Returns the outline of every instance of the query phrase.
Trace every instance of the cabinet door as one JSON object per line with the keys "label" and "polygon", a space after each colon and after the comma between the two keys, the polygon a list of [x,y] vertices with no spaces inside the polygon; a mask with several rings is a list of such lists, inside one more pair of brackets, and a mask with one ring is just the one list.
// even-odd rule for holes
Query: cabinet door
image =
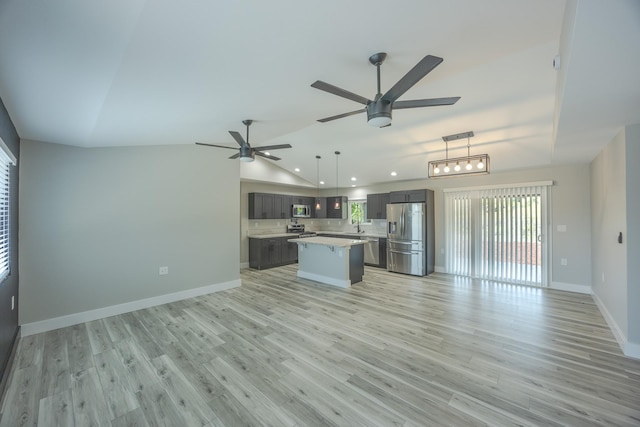
{"label": "cabinet door", "polygon": [[367,219],[386,219],[386,206],[389,200],[389,193],[382,193],[378,194],[371,194],[367,195]]}
{"label": "cabinet door", "polygon": [[274,219],[287,219],[291,217],[291,207],[290,202],[291,198],[287,195],[276,194],[274,197]]}
{"label": "cabinet door", "polygon": [[[327,197],[327,218],[331,218],[342,219],[346,218],[347,206],[348,201],[346,197],[340,196],[336,197]],[[336,200],[338,202],[340,207],[337,210],[335,207]]]}
{"label": "cabinet door", "polygon": [[297,262],[298,258],[298,245],[297,243],[289,242],[286,241],[286,237],[284,242],[283,243],[283,247],[286,247],[286,259],[283,259],[283,262],[289,263],[293,263]]}
{"label": "cabinet door", "polygon": [[375,219],[386,219],[387,217],[387,204],[389,204],[389,193],[384,193],[379,195],[379,216]]}
{"label": "cabinet door", "polygon": [[389,193],[389,203],[405,203],[406,201],[406,193],[402,191],[395,191]]}
{"label": "cabinet door", "polygon": [[411,190],[407,192],[407,202],[414,203],[422,202],[426,202],[426,190]]}
{"label": "cabinet door", "polygon": [[272,194],[262,193],[249,193],[249,219],[268,219],[273,217],[273,206],[274,200]]}

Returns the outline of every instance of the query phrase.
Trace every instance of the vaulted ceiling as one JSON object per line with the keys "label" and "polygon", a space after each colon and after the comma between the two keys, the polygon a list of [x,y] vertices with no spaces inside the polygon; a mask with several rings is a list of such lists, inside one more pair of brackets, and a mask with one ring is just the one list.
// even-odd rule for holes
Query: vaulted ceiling
{"label": "vaulted ceiling", "polygon": [[[379,0],[329,0],[313,3],[290,0],[221,2],[205,1],[116,0],[105,2],[3,0],[0,4],[0,94],[22,138],[87,147],[208,143],[235,146],[229,130],[245,133],[242,119],[253,119],[251,145],[291,144],[293,148],[272,153],[283,158],[276,165],[316,184],[316,155],[321,155],[320,174],[328,186],[335,186],[335,151],[340,150],[340,186],[348,186],[353,175],[357,185],[388,181],[425,178],[427,161],[445,157],[443,136],[472,130],[471,153],[489,153],[494,171],[588,161],[625,125],[640,121],[640,1],[603,2],[598,0],[428,0],[391,2]],[[386,128],[369,127],[364,113],[321,124],[317,119],[354,110],[360,105],[309,86],[319,79],[371,99],[376,94],[376,70],[367,60],[375,52],[389,53],[380,73],[383,93],[427,54],[445,58],[442,63],[405,93],[399,100],[461,96],[455,105],[393,111],[393,125]],[[467,139],[450,145],[449,158],[466,154]],[[227,149],[198,147],[224,157],[234,153]],[[560,55],[560,70],[551,66],[555,55]]]}

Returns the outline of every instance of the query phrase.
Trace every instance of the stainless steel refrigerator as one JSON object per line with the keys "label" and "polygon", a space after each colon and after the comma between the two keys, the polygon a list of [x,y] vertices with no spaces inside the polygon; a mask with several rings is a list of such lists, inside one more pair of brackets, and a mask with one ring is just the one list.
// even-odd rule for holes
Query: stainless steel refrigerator
{"label": "stainless steel refrigerator", "polygon": [[396,203],[387,205],[387,267],[388,271],[420,276],[424,276],[434,271],[434,226],[432,196],[426,203]]}

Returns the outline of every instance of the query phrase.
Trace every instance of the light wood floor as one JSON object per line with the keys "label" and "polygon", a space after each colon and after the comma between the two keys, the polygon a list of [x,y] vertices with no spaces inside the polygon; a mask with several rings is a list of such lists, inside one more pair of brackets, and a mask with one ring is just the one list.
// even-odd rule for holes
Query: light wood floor
{"label": "light wood floor", "polygon": [[23,338],[20,342],[0,420],[0,426],[34,425],[87,426],[202,426],[225,425],[321,426],[498,425],[640,425],[640,361],[624,357],[590,296],[457,278],[436,273],[424,279],[393,274],[367,267],[364,281],[346,290],[296,279],[296,266],[242,273],[243,287]]}

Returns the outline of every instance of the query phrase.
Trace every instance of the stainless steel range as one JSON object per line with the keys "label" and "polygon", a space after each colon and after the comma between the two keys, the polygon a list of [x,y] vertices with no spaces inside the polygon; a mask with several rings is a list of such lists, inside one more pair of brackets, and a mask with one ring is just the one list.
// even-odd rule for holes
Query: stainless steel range
{"label": "stainless steel range", "polygon": [[299,238],[312,237],[318,236],[317,235],[317,233],[313,231],[305,231],[305,226],[304,224],[300,224],[294,223],[296,224],[291,224],[287,225],[287,231],[288,233],[297,234]]}

